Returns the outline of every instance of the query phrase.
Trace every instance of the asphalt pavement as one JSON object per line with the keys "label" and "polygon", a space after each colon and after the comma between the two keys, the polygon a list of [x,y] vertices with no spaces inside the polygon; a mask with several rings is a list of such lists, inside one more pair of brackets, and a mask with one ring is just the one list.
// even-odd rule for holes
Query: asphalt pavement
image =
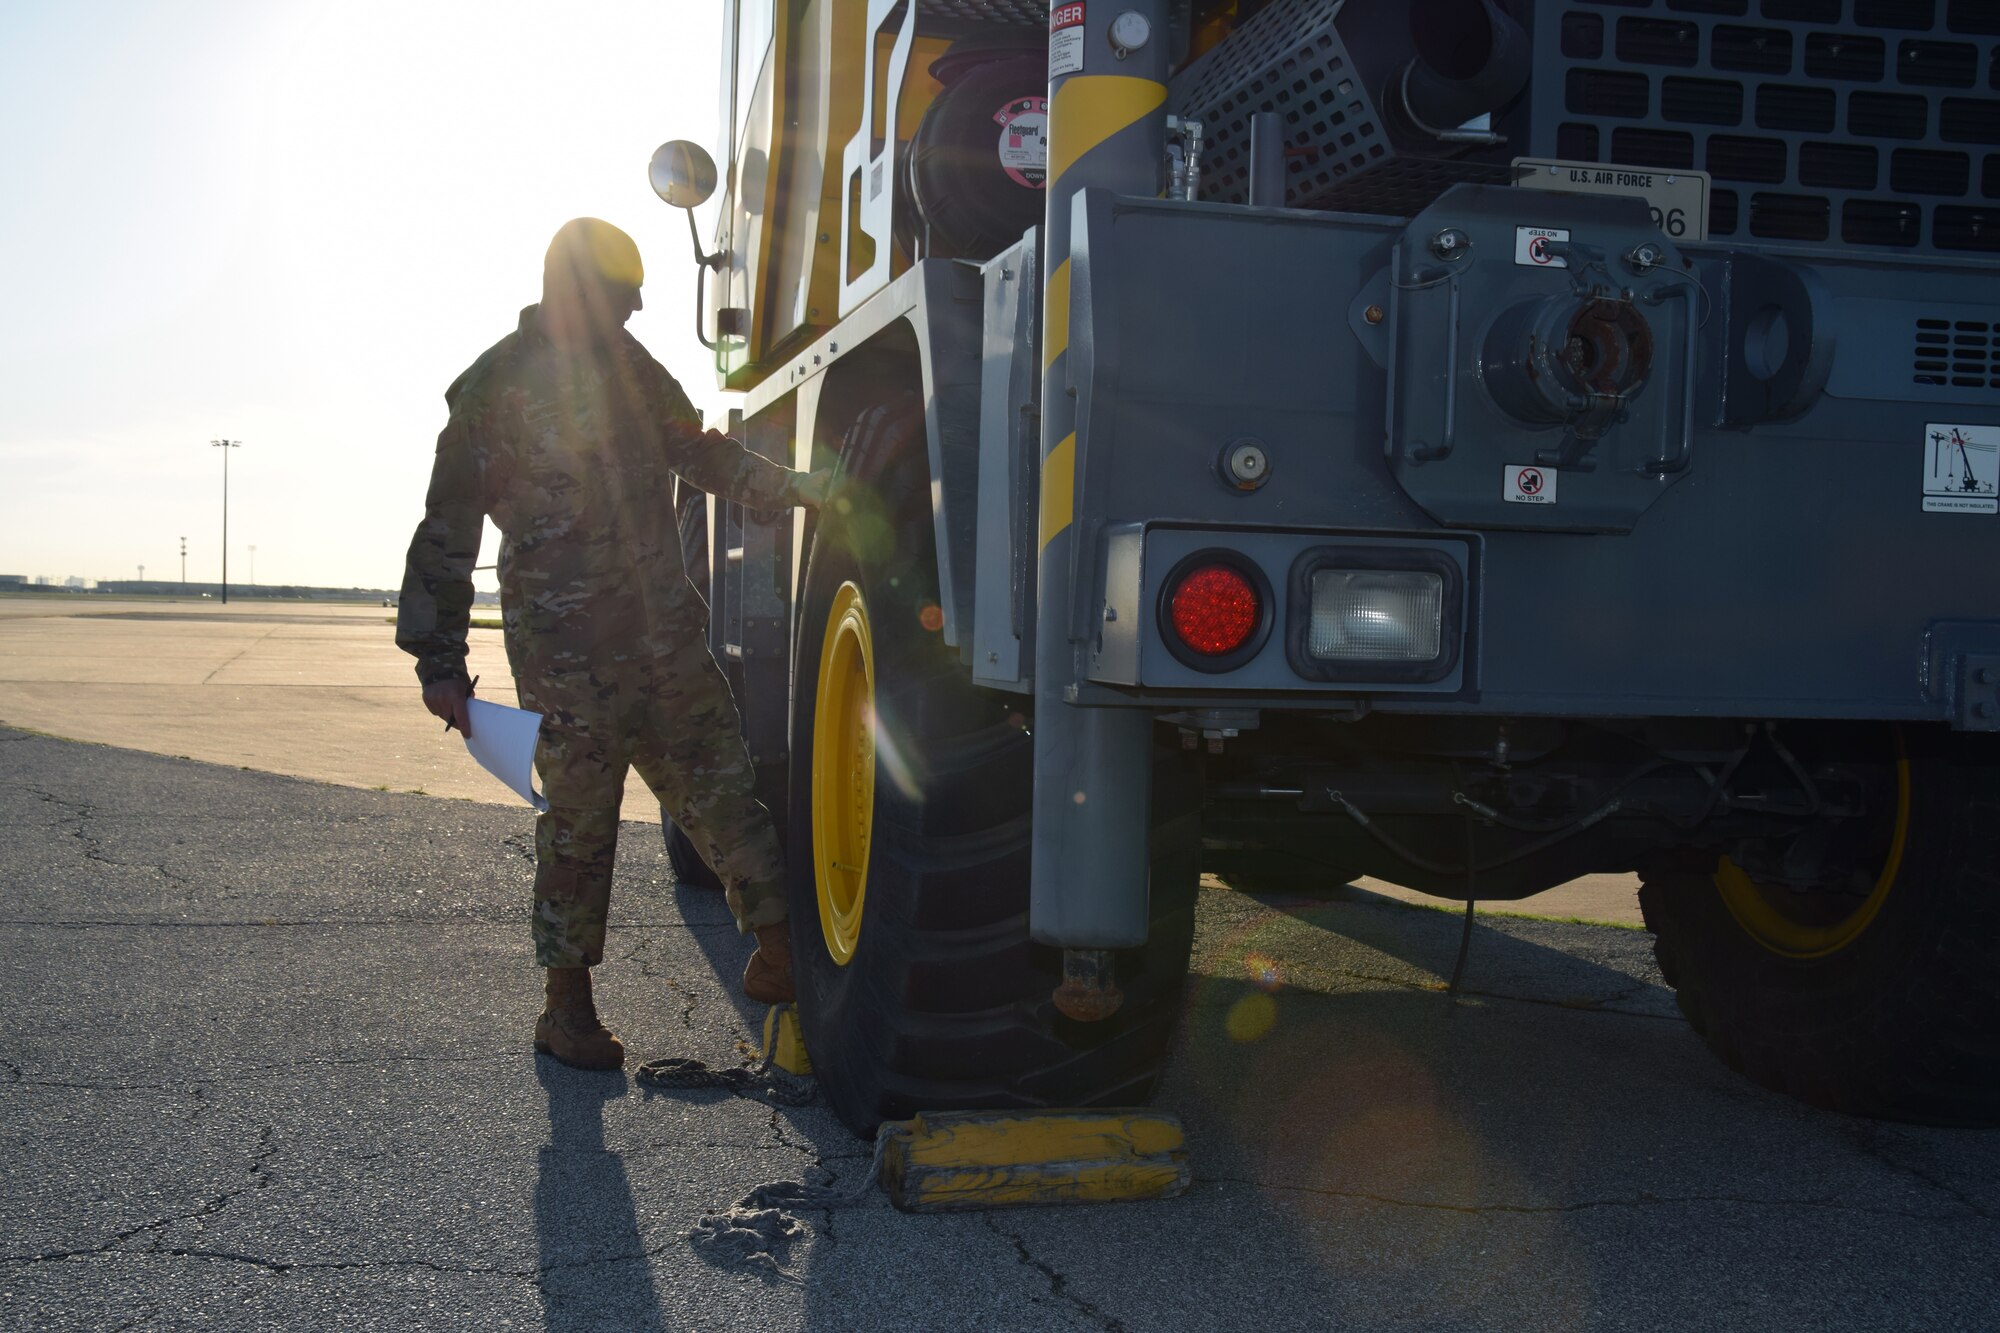
{"label": "asphalt pavement", "polygon": [[[868,1152],[821,1107],[782,1109],[716,1091],[662,1096],[620,1076],[571,1072],[530,1052],[537,977],[525,939],[530,827],[524,811],[336,786],[0,730],[0,1127],[0,1325],[10,1329],[1589,1329],[1991,1328],[2000,1325],[2000,1134],[1885,1125],[1822,1114],[1750,1086],[1716,1063],[1675,1014],[1641,931],[1482,917],[1462,999],[1440,993],[1458,940],[1456,919],[1369,896],[1293,899],[1204,892],[1186,1022],[1160,1102],[1187,1122],[1196,1184],[1170,1202],[929,1217],[901,1215],[879,1196],[850,1211],[800,1210],[797,1234],[748,1267],[690,1241],[699,1219],[772,1179],[853,1182]],[[673,885],[654,828],[627,825],[601,1002],[636,1054],[740,1063],[761,1015],[732,989],[748,950],[714,896]]]}

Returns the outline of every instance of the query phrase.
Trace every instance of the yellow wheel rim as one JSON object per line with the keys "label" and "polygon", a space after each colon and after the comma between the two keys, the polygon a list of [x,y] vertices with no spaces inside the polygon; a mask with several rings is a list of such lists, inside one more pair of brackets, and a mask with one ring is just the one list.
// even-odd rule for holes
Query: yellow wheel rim
{"label": "yellow wheel rim", "polygon": [[1905,849],[1910,815],[1910,776],[1908,759],[1900,756],[1896,763],[1897,803],[1894,826],[1888,853],[1871,891],[1858,907],[1834,921],[1804,920],[1785,900],[1793,896],[1783,889],[1763,886],[1726,856],[1720,859],[1713,880],[1728,910],[1743,929],[1762,946],[1773,953],[1802,960],[1825,957],[1848,947],[1868,929],[1896,881]]}
{"label": "yellow wheel rim", "polygon": [[848,581],[834,595],[820,656],[812,746],[811,809],[816,894],[820,923],[829,954],[838,965],[848,964],[858,948],[863,918],[875,781],[874,672],[871,629],[861,590]]}

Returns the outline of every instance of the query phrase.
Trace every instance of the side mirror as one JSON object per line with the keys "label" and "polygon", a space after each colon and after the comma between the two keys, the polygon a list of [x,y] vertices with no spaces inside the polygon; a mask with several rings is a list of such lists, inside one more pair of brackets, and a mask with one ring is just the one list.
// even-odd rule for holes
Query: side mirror
{"label": "side mirror", "polygon": [[703,148],[691,141],[675,140],[661,145],[652,156],[648,170],[649,181],[656,194],[667,203],[686,212],[698,271],[696,302],[696,337],[704,347],[714,349],[718,344],[707,337],[703,327],[703,312],[706,306],[705,277],[709,269],[719,270],[726,264],[723,252],[706,253],[700,239],[693,210],[708,200],[717,185],[717,172],[713,160]]}
{"label": "side mirror", "polygon": [[648,170],[650,184],[656,194],[671,206],[691,210],[706,202],[717,186],[717,168],[706,150],[691,141],[675,140],[662,144],[652,156]]}

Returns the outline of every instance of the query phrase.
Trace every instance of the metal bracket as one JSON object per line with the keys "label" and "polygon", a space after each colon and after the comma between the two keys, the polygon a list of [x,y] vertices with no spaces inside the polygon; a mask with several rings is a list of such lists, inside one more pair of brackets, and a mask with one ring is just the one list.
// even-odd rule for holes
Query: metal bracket
{"label": "metal bracket", "polygon": [[1955,727],[1960,730],[1980,732],[2000,732],[2000,655],[1980,654],[1965,654],[1960,660]]}

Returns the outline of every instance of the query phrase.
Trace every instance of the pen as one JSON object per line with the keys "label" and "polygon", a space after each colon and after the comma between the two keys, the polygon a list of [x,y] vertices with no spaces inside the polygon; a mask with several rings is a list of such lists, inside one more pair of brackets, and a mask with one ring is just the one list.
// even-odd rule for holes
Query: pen
{"label": "pen", "polygon": [[[468,699],[472,696],[481,677],[473,676],[467,687]],[[447,718],[444,724],[444,729],[447,733],[454,729],[454,724],[451,719]]]}

